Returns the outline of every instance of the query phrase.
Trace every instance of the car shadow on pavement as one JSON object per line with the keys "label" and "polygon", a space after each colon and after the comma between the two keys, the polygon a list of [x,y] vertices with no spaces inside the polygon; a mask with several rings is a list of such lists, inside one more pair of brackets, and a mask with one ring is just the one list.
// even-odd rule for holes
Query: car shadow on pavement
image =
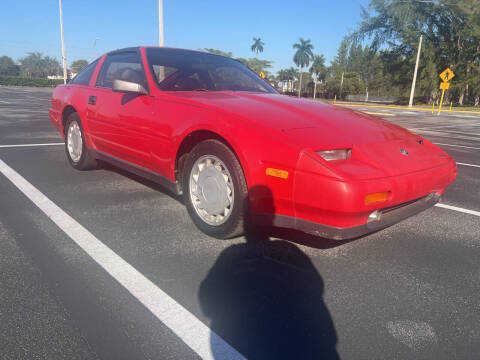
{"label": "car shadow on pavement", "polygon": [[[324,281],[308,256],[296,245],[283,240],[272,240],[264,233],[256,231],[245,235],[246,242],[233,245],[222,251],[199,288],[199,300],[203,312],[211,321],[210,329],[221,337],[248,359],[339,359],[336,349],[337,336],[331,315],[323,299]],[[215,337],[212,337],[212,352],[217,360],[222,358],[221,349],[216,348]]]}

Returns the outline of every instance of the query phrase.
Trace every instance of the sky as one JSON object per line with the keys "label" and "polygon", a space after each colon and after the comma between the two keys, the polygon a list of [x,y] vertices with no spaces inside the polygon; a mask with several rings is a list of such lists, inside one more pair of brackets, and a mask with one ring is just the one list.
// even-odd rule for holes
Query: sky
{"label": "sky", "polygon": [[[234,57],[255,57],[250,49],[253,37],[260,37],[265,43],[264,50],[258,58],[273,61],[273,72],[292,66],[294,50],[292,46],[300,37],[311,40],[316,54],[324,54],[328,64],[333,60],[340,42],[346,34],[353,30],[360,19],[361,5],[368,6],[369,0],[298,0],[294,1],[280,0],[273,1],[261,0],[163,0],[165,32],[165,46],[193,49],[212,48],[232,52]],[[104,53],[114,49],[132,46],[158,44],[158,0],[62,0],[67,65],[78,59],[92,60]],[[61,49],[58,0],[2,0],[0,30],[0,56],[7,55],[17,60],[30,52],[37,51],[61,60]]]}

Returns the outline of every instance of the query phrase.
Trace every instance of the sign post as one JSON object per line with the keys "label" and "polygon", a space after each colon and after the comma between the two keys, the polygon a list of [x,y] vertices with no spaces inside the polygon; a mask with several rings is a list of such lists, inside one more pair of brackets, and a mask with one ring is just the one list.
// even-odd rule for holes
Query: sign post
{"label": "sign post", "polygon": [[439,75],[442,80],[442,82],[440,85],[440,89],[442,90],[441,101],[440,99],[439,109],[437,115],[440,115],[443,103],[444,96],[445,90],[447,90],[448,89],[450,85],[450,81],[455,75],[451,69],[447,68]]}

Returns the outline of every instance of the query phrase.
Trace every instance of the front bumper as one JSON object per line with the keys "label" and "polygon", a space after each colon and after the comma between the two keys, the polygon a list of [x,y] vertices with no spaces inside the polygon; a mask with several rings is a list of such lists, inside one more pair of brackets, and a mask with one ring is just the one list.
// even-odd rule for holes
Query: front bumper
{"label": "front bumper", "polygon": [[325,225],[298,218],[282,215],[274,214],[258,213],[253,216],[253,221],[259,225],[293,229],[317,236],[330,239],[339,240],[343,240],[355,238],[377,231],[390,226],[407,218],[417,214],[433,206],[439,201],[441,196],[437,193],[432,193],[424,197],[415,200],[378,210],[381,214],[378,220],[370,221],[363,225],[352,227],[342,228]]}

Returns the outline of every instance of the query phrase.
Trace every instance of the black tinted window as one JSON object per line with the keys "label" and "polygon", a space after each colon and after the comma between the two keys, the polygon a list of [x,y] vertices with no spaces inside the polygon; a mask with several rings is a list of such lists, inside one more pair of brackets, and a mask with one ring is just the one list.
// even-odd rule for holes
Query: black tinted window
{"label": "black tinted window", "polygon": [[95,61],[88,65],[77,74],[71,81],[71,83],[78,84],[88,85],[98,62],[98,60]]}
{"label": "black tinted window", "polygon": [[146,48],[147,60],[154,78],[160,90],[171,91],[245,91],[269,93],[276,93],[276,90],[264,81],[256,74],[240,62],[226,57],[200,52],[175,49],[157,48]]}
{"label": "black tinted window", "polygon": [[141,63],[141,59],[138,53],[131,52],[127,53],[108,55],[103,65],[96,82],[97,87],[112,88],[114,80],[122,80],[140,84],[146,88],[147,86],[144,72]]}

